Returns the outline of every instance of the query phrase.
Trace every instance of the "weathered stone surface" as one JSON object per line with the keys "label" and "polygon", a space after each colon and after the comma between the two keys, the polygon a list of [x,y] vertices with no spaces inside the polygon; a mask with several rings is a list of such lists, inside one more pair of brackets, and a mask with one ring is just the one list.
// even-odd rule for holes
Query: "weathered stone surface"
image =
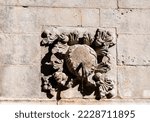
{"label": "weathered stone surface", "polygon": [[5,7],[4,7],[2,12],[3,16],[2,20],[3,20],[4,23],[3,24],[1,28],[2,32],[9,33],[35,33],[40,32],[40,26],[37,20],[37,9],[35,8],[27,8],[19,7],[7,6]]}
{"label": "weathered stone surface", "polygon": [[150,46],[149,39],[150,41],[150,35],[125,35],[119,34],[118,41],[117,45],[118,45],[117,51],[118,53],[118,64],[121,65],[150,65],[150,56],[149,52]]}
{"label": "weathered stone surface", "polygon": [[5,5],[15,5],[30,6],[42,6],[57,7],[85,7],[90,8],[88,7],[93,8],[117,8],[117,0],[110,0],[112,1],[108,0],[64,0],[66,1],[62,0],[7,0],[3,1],[5,0],[0,0],[0,4]]}
{"label": "weathered stone surface", "polygon": [[118,1],[119,5],[119,8],[150,8],[150,1],[148,0],[120,0]]}
{"label": "weathered stone surface", "polygon": [[0,57],[0,64],[10,64],[25,64],[23,65],[32,64],[36,64],[34,63],[40,64],[41,51],[40,48],[40,40],[38,35],[30,34],[23,34],[25,35],[19,34],[0,34],[0,50],[1,48]]}
{"label": "weathered stone surface", "polygon": [[62,26],[60,25],[67,26],[76,26],[81,25],[81,14],[79,9],[73,8],[38,8],[37,14],[38,18],[39,21],[37,22],[41,25],[57,25]]}
{"label": "weathered stone surface", "polygon": [[3,28],[5,21],[4,17],[5,19],[5,8],[7,7],[1,6],[0,9],[0,33],[3,32],[3,31],[4,26]]}
{"label": "weathered stone surface", "polygon": [[79,90],[78,92],[78,87],[80,86],[75,86],[77,87],[71,88],[69,89],[61,92],[61,98],[64,99],[73,99],[74,97],[74,99],[78,98],[82,98],[83,97],[80,92]]}
{"label": "weathered stone surface", "polygon": [[83,9],[81,10],[82,16],[82,25],[85,26],[96,26],[94,27],[99,26],[99,16],[100,12],[99,14],[99,9]]}
{"label": "weathered stone surface", "polygon": [[131,98],[129,99],[136,98],[150,98],[150,86],[149,81],[150,67],[148,66],[127,66],[129,67],[125,66],[127,67],[118,67],[118,79],[119,87],[118,85],[119,93],[120,97],[123,98]]}
{"label": "weathered stone surface", "polygon": [[100,21],[100,26],[105,27],[117,27],[117,31],[118,33],[141,34],[149,34],[150,26],[149,20],[150,16],[150,10],[138,9],[107,9],[102,9],[100,15],[101,23]]}
{"label": "weathered stone surface", "polygon": [[1,85],[0,94],[0,98],[8,98],[21,99],[25,99],[30,98],[28,99],[37,98],[46,98],[45,93],[44,95],[41,91],[40,69],[40,66],[37,65],[33,66],[26,66],[21,65],[17,66],[1,66],[0,69],[0,87]]}
{"label": "weathered stone surface", "polygon": [[0,5],[17,5],[17,0],[0,0]]}
{"label": "weathered stone surface", "polygon": [[[107,104],[142,103],[149,103],[150,93],[149,77],[150,71],[150,59],[149,50],[150,46],[149,42],[150,38],[150,9],[150,0],[118,0],[118,7],[117,4],[117,0],[0,0],[0,71],[0,103],[5,101],[24,102],[44,102],[52,104],[56,104],[56,93],[51,100],[47,98],[46,94],[41,91],[41,77],[40,68],[41,58],[43,58],[48,51],[47,47],[40,48],[40,44],[41,38],[40,39],[41,30],[48,26],[62,26],[58,28],[63,31],[65,29],[69,32],[75,28],[69,27],[65,28],[66,26],[74,26],[81,31],[80,36],[83,36],[83,32],[92,32],[92,37],[94,34],[97,26],[104,27],[101,29],[112,31],[114,39],[113,41],[116,42],[116,36],[118,33],[117,44],[117,51],[115,46],[110,49],[111,58],[110,60],[112,64],[111,69],[107,74],[110,79],[117,81],[118,76],[118,90],[119,95],[122,99],[115,98],[111,100],[104,100],[98,101],[94,100],[93,94],[85,97],[81,100],[82,96],[78,90],[78,86],[62,91],[61,94],[62,99],[57,103],[61,105],[68,104]],[[115,85],[115,96],[117,96],[117,82]],[[117,52],[117,64],[116,62],[116,50]],[[119,65],[117,72],[116,65]],[[84,26],[81,28],[76,26]]]}

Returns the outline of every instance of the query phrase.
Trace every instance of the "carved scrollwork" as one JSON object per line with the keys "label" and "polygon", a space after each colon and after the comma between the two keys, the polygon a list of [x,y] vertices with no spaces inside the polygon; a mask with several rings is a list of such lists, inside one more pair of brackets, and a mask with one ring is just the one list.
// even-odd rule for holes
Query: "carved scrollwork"
{"label": "carved scrollwork", "polygon": [[74,87],[78,85],[78,89],[83,96],[90,95],[94,92],[95,98],[98,100],[102,98],[109,98],[113,97],[114,83],[115,82],[111,80],[106,77],[107,72],[111,69],[110,65],[109,48],[110,48],[115,45],[112,40],[113,40],[112,34],[108,31],[97,29],[94,36],[92,37],[91,33],[84,32],[82,36],[78,36],[81,34],[77,31],[75,31],[67,33],[66,32],[58,33],[56,31],[52,31],[52,32],[48,30],[43,31],[41,35],[42,38],[41,45],[42,46],[48,47],[48,51],[43,58],[41,62],[41,73],[43,74],[41,80],[42,78],[42,91],[46,92],[48,97],[50,98],[53,96],[52,92],[57,92],[57,100],[61,99],[61,91],[69,89],[70,87]]}

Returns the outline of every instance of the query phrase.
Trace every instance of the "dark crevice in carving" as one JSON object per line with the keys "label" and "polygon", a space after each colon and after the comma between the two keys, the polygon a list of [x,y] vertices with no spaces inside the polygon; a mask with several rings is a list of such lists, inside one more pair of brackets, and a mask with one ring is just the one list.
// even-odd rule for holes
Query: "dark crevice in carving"
{"label": "dark crevice in carving", "polygon": [[21,6],[24,8],[28,8],[30,6]]}
{"label": "dark crevice in carving", "polygon": [[41,89],[42,87],[42,92],[46,93],[48,98],[52,98],[54,96],[52,92],[56,92],[56,99],[59,100],[61,99],[61,91],[78,86],[78,91],[84,96],[91,95],[93,92],[95,96],[95,99],[99,100],[103,98],[109,98],[113,97],[112,91],[113,91],[114,86],[114,82],[110,79],[109,79],[104,75],[111,69],[110,65],[109,48],[115,45],[112,41],[114,39],[109,31],[103,31],[99,29],[97,29],[95,34],[93,38],[90,33],[84,33],[82,37],[79,37],[79,32],[77,31],[72,32],[68,33],[62,32],[64,33],[59,34],[52,32],[46,31],[46,30],[41,34],[42,40],[40,44],[43,47],[48,48],[48,51],[42,59],[41,62],[41,70],[42,76],[41,80],[42,82]]}

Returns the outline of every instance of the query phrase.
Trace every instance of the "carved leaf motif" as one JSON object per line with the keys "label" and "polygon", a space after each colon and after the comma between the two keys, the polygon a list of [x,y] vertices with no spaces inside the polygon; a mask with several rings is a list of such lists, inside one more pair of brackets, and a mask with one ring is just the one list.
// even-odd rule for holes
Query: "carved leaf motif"
{"label": "carved leaf motif", "polygon": [[[114,95],[110,92],[113,90],[114,86],[113,82],[105,77],[105,74],[111,69],[109,65],[110,61],[109,48],[115,45],[112,41],[113,39],[112,34],[108,31],[97,29],[94,38],[90,33],[86,32],[85,32],[81,34],[77,31],[66,33],[67,32],[60,33],[55,30],[55,32],[52,28],[52,32],[48,30],[44,31],[41,35],[43,39],[41,42],[41,46],[49,47],[48,48],[49,51],[42,60],[42,64],[41,68],[42,68],[46,67],[46,71],[48,71],[52,73],[43,74],[45,75],[42,79],[42,83],[43,83],[42,87],[49,97],[51,91],[57,91],[57,99],[60,99],[60,92],[65,89],[70,87],[70,86],[75,87],[73,86],[79,85],[78,89],[83,96],[88,95],[90,95],[95,91],[96,100],[104,97],[109,98],[110,98]],[[46,74],[51,74],[48,79],[49,80],[43,78],[48,75]],[[84,35],[80,38],[79,35]],[[48,61],[44,59],[49,58]],[[69,87],[65,87],[68,86],[68,85],[69,84]],[[46,64],[49,63],[50,65]],[[44,69],[41,70],[44,71]]]}

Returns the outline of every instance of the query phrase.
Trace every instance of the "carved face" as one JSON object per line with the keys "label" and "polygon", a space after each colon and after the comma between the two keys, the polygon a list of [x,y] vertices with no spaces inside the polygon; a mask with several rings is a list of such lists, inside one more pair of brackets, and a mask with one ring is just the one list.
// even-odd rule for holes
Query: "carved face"
{"label": "carved face", "polygon": [[59,32],[58,32],[54,29],[50,30],[44,30],[41,35],[42,39],[43,37],[43,42],[45,43],[49,43],[50,44],[51,43],[58,38],[58,36]]}
{"label": "carved face", "polygon": [[[74,73],[78,76],[82,76],[83,74],[81,68],[85,68],[84,69],[88,76],[89,75],[90,75],[92,71],[93,71],[97,64],[97,55],[95,51],[90,47],[87,45],[73,45],[75,46],[70,46],[66,55],[66,61],[68,68],[70,71],[70,72]],[[78,72],[77,69],[80,68],[80,69]],[[82,62],[82,66],[80,66],[81,64]]]}

